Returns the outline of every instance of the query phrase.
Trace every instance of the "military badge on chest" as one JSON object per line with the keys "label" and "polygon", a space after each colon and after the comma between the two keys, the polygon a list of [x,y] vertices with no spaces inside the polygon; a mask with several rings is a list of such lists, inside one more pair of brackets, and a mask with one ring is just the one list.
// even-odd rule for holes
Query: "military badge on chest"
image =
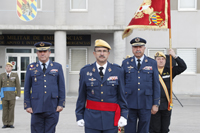
{"label": "military badge on chest", "polygon": [[38,71],[36,69],[34,72],[34,81],[37,82],[37,80],[36,75]]}

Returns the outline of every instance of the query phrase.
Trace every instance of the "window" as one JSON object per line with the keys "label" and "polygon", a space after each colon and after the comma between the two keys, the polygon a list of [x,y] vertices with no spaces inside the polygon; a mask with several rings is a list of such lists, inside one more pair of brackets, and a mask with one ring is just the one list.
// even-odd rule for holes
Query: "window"
{"label": "window", "polygon": [[157,51],[158,52],[159,51],[164,53],[165,55],[166,53],[166,49],[148,49],[148,56],[154,59],[154,57]]}
{"label": "window", "polygon": [[88,0],[70,0],[70,11],[87,11],[88,9]]}
{"label": "window", "polygon": [[31,49],[16,49],[8,48],[7,50],[6,48],[6,53],[31,53]]}
{"label": "window", "polygon": [[181,11],[196,11],[197,9],[197,0],[178,0],[178,10]]}
{"label": "window", "polygon": [[42,0],[37,0],[37,11],[41,11],[42,9]]}
{"label": "window", "polygon": [[69,58],[70,62],[70,71],[77,71],[79,72],[81,68],[87,64],[87,49],[83,48],[71,48],[69,53],[70,55],[70,60]]}
{"label": "window", "polygon": [[196,49],[177,49],[177,55],[181,57],[185,62],[187,66],[186,72],[185,70],[184,73],[193,74],[197,73],[196,72],[196,64],[197,66],[196,61],[197,57],[196,59],[197,54]]}

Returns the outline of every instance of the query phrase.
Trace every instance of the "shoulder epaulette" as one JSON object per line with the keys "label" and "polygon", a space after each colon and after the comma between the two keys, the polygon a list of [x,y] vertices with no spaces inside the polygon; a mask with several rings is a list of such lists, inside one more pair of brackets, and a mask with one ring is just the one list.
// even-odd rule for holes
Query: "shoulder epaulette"
{"label": "shoulder epaulette", "polygon": [[92,64],[89,64],[85,65],[82,69],[87,67],[91,65]]}
{"label": "shoulder epaulette", "polygon": [[120,65],[114,63],[110,63],[114,66],[121,67]]}

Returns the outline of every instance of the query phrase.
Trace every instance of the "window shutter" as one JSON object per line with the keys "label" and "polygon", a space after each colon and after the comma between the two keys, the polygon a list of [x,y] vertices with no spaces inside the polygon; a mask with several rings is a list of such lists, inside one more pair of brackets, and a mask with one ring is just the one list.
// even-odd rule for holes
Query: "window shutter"
{"label": "window shutter", "polygon": [[196,62],[196,58],[197,52],[196,54],[196,49],[177,49],[177,55],[181,57],[185,62],[187,66],[186,72],[185,70],[184,73],[193,73],[191,74],[196,73],[196,64],[197,66]]}
{"label": "window shutter", "polygon": [[87,64],[87,49],[70,49],[70,71],[80,71],[81,68]]}

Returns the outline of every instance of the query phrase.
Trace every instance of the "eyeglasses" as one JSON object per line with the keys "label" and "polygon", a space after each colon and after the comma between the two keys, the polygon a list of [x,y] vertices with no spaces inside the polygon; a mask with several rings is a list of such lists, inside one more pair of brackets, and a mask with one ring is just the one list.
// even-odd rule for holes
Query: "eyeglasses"
{"label": "eyeglasses", "polygon": [[96,50],[98,51],[94,51],[99,54],[102,53],[108,53],[110,51],[106,50]]}

